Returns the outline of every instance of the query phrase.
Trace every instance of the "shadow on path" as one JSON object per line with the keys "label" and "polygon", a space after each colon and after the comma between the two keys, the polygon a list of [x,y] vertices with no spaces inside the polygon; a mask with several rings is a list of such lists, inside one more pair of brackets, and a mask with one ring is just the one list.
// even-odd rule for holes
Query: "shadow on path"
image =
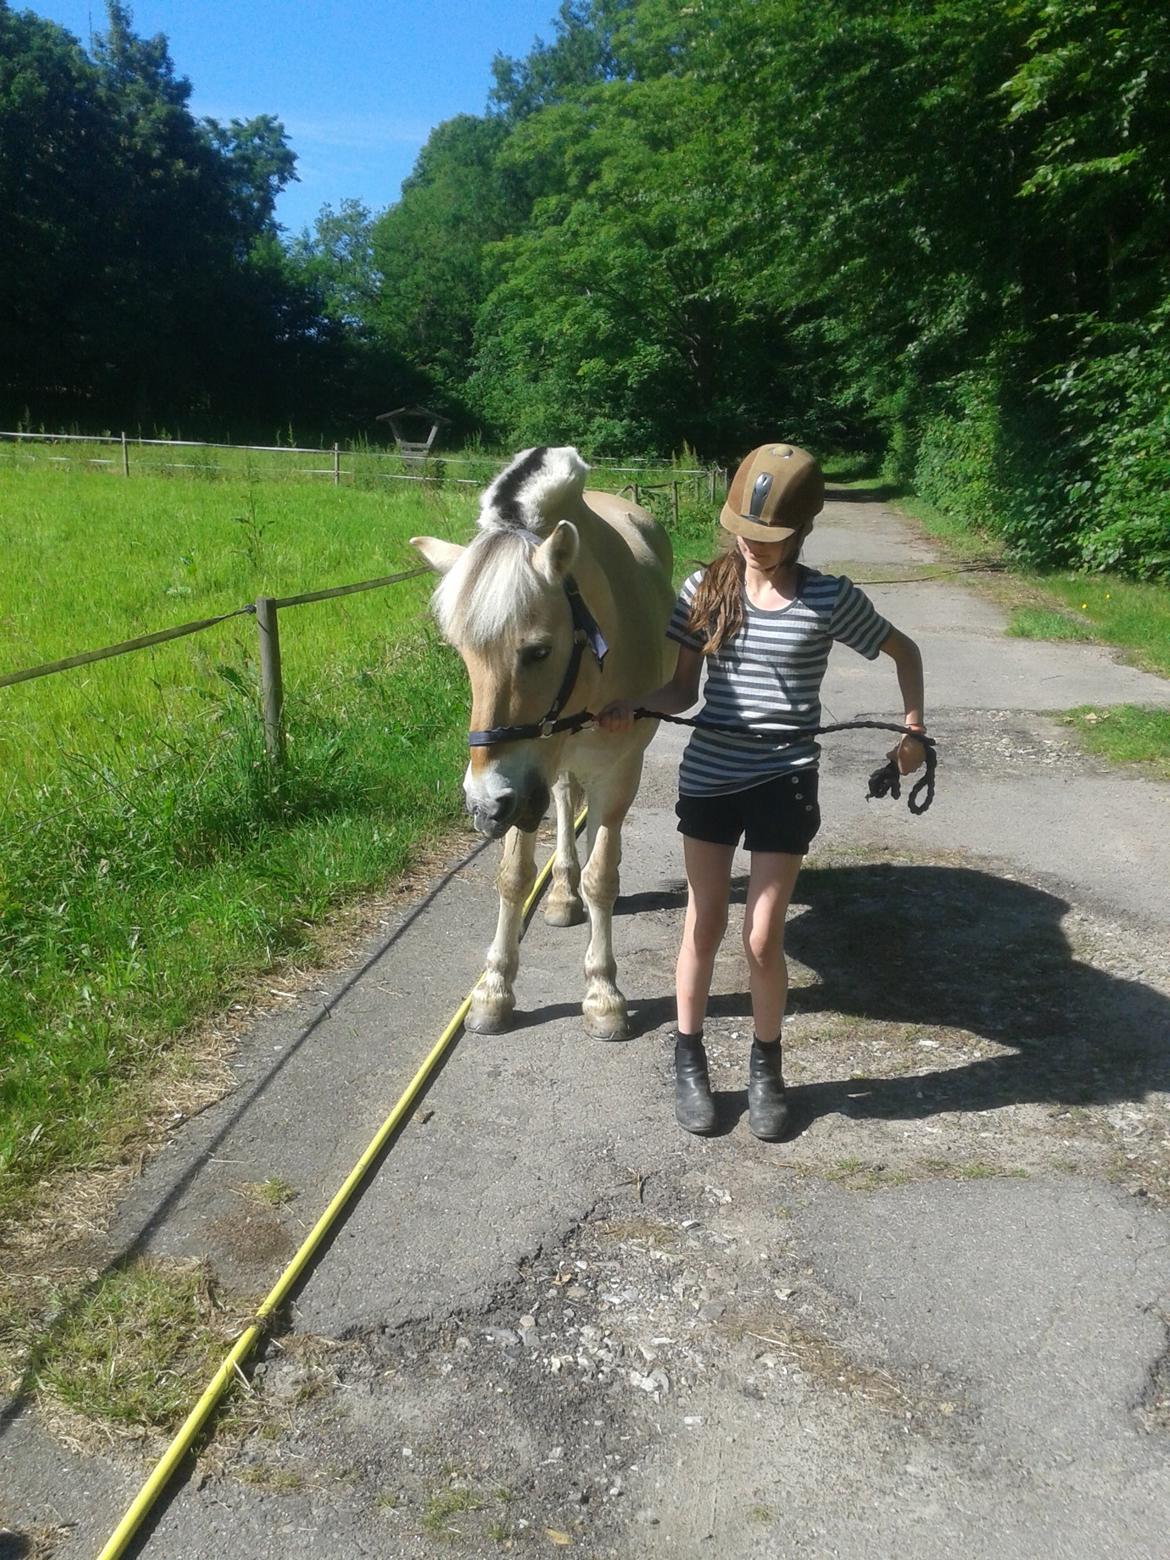
{"label": "shadow on path", "polygon": [[[842,1015],[923,1029],[960,1029],[1013,1052],[915,1076],[830,1080],[792,1090],[797,1131],[823,1114],[842,1113],[861,1118],[918,1118],[949,1111],[979,1111],[1026,1103],[1084,1105],[1143,1100],[1150,1092],[1170,1090],[1170,1000],[1148,985],[1109,974],[1075,957],[1061,924],[1072,907],[1055,894],[986,871],[937,865],[863,864],[804,869],[798,880],[786,931],[787,953],[814,973],[816,982],[790,991],[789,1013]],[[632,1036],[642,1036],[674,1021],[673,996],[630,997]],[[623,913],[683,907],[684,890],[630,896],[619,904]],[[747,992],[712,997],[709,1018],[749,1018]],[[734,880],[732,903],[744,900],[744,878]]]}
{"label": "shadow on path", "polygon": [[979,1111],[1022,1103],[1097,1104],[1139,1100],[1170,1087],[1170,999],[1141,982],[1110,975],[1076,958],[1060,923],[1071,907],[1062,898],[1018,881],[969,868],[873,864],[805,870],[799,879],[785,939],[789,953],[819,976],[819,983],[792,991],[789,1011],[831,1013],[913,1026],[959,1028],[1016,1051],[924,1075],[828,1082],[799,1090],[804,1120],[836,1110],[856,1117],[917,1118],[943,1111]]}
{"label": "shadow on path", "polygon": [[826,484],[826,502],[837,503],[859,503],[886,502],[906,495],[909,491],[904,485],[887,482],[876,482],[866,486],[847,488],[834,486],[830,483]]}

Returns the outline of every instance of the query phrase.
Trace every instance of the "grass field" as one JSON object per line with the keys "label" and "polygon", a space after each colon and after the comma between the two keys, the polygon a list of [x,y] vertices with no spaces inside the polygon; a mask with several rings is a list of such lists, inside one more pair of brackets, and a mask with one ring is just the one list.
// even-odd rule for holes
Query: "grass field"
{"label": "grass field", "polygon": [[[425,611],[430,581],[423,579],[281,613],[290,760],[278,776],[265,761],[257,723],[255,623],[244,616],[187,639],[0,691],[0,1210],[11,1211],[33,1179],[53,1167],[103,1162],[134,1122],[152,1074],[182,1063],[173,1039],[272,962],[311,945],[314,926],[334,904],[401,871],[421,842],[455,822],[463,757],[466,681],[455,654],[438,642]],[[0,542],[9,565],[0,579],[0,670],[11,670],[239,606],[261,593],[288,594],[390,573],[416,562],[405,538],[418,531],[467,534],[473,503],[458,491],[376,493],[271,483],[185,482],[146,478],[127,484],[100,473],[0,472]]]}
{"label": "grass field", "polygon": [[[289,431],[286,437],[277,436],[268,448],[130,438],[124,452],[119,438],[93,439],[76,436],[0,436],[0,471],[27,472],[50,470],[115,474],[121,479],[124,467],[129,477],[158,476],[181,479],[247,481],[291,480],[313,488],[341,484],[391,492],[417,485],[420,467],[406,464],[394,449],[357,440],[339,451],[296,447]],[[710,473],[687,451],[671,462],[602,462],[591,465],[591,486],[613,490],[635,481],[651,484],[678,481],[682,498],[696,501],[709,491]],[[471,491],[485,486],[511,457],[511,453],[495,453],[478,448],[447,451],[438,448],[422,468],[432,481]]]}
{"label": "grass field", "polygon": [[[189,1062],[179,1038],[282,958],[311,958],[318,928],[338,903],[393,879],[425,843],[457,825],[465,753],[466,679],[456,655],[438,641],[426,608],[433,580],[425,576],[378,590],[280,612],[289,760],[279,774],[265,760],[258,717],[256,622],[240,616],[186,639],[0,690],[0,1215],[14,1211],[35,1179],[55,1169],[107,1163],[136,1129],[155,1078],[173,1079]],[[418,563],[405,539],[419,532],[466,538],[474,524],[474,491],[405,484],[391,491],[267,481],[191,480],[0,464],[0,674],[240,607],[261,594],[284,596],[392,573]],[[686,508],[678,539],[680,559],[709,551],[710,509]]]}
{"label": "grass field", "polygon": [[1170,781],[1170,711],[1129,705],[1119,705],[1106,708],[1086,706],[1062,713],[1059,718],[1072,729],[1088,750],[1118,763],[1140,765],[1157,778]]}

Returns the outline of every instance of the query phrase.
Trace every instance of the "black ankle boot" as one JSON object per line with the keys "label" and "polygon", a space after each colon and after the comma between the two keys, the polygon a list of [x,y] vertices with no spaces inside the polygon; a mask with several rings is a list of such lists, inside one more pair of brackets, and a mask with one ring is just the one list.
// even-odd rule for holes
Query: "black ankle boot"
{"label": "black ankle boot", "polygon": [[676,1033],[675,1054],[675,1099],[676,1119],[681,1127],[694,1134],[710,1134],[716,1125],[716,1106],[710,1090],[707,1062],[701,1034],[687,1037]]}
{"label": "black ankle boot", "polygon": [[765,1046],[753,1037],[749,1065],[748,1104],[748,1125],[753,1134],[764,1141],[778,1141],[783,1135],[789,1114],[781,1068],[782,1057],[780,1040]]}

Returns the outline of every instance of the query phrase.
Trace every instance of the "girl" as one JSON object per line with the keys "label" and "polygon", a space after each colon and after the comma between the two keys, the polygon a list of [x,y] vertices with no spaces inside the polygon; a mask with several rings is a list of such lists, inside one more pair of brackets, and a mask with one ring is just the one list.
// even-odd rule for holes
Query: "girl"
{"label": "girl", "polygon": [[[819,693],[832,643],[842,642],[871,660],[882,652],[895,663],[907,731],[891,754],[903,775],[922,766],[925,751],[912,733],[924,733],[922,664],[917,645],[882,618],[866,595],[846,578],[819,573],[799,563],[800,548],[824,502],[824,479],[813,457],[792,445],[776,443],[754,449],[738,467],[719,518],[727,539],[720,556],[684,581],[666,632],[679,646],[675,675],[642,701],[613,701],[598,716],[604,730],[626,731],[638,706],[660,714],[681,714],[697,702],[703,658],[708,666],[701,722],[788,732],[821,724]],[[818,745],[812,737],[774,744],[696,727],[682,757],[676,810],[683,839],[688,902],[676,973],[678,1027],[675,1048],[676,1118],[687,1131],[709,1134],[717,1123],[703,1043],[703,1025],[715,957],[727,925],[732,859],[741,836],[751,859],[742,938],[748,963],[754,1034],[749,1061],[748,1122],[755,1136],[772,1142],[783,1135],[788,1113],[781,1066],[781,1033],[788,983],[783,947],[785,916],[804,855],[820,824],[817,790]]]}

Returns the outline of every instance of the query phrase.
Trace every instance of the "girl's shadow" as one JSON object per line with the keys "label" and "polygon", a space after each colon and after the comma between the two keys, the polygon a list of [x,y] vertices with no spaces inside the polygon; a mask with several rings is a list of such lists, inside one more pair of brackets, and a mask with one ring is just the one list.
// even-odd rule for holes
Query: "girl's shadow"
{"label": "girl's shadow", "polygon": [[[1140,1100],[1170,1086],[1170,1000],[1148,985],[1109,974],[1077,958],[1062,928],[1070,904],[1049,892],[974,868],[928,865],[864,864],[805,869],[798,880],[786,933],[787,954],[816,975],[814,984],[792,988],[789,1013],[843,1015],[923,1030],[960,1029],[1006,1049],[999,1054],[936,1071],[905,1076],[832,1078],[792,1090],[793,1134],[824,1114],[839,1113],[861,1118],[912,1119],[947,1111],[981,1111],[1025,1103],[1076,1105]],[[645,1034],[673,1021],[673,999],[666,995],[632,1003],[636,1034]],[[751,1008],[745,992],[711,998],[710,1017],[748,1020]],[[720,1091],[720,1131],[731,1130],[747,1108],[745,1090]],[[656,893],[653,907],[627,901],[622,909],[682,907],[684,895]],[[743,879],[736,879],[732,901],[743,900]]]}
{"label": "girl's shadow", "polygon": [[808,1120],[833,1110],[858,1117],[913,1118],[954,1110],[979,1111],[1022,1103],[1081,1104],[1137,1100],[1170,1084],[1170,1001],[1147,985],[1108,974],[1076,958],[1061,925],[1071,906],[1057,896],[1010,879],[970,868],[881,864],[805,870],[800,876],[786,935],[788,954],[819,975],[819,983],[792,991],[789,1011],[834,1013],[923,1029],[958,1028],[1012,1051],[923,1075],[826,1081],[801,1090],[801,1115]]}

